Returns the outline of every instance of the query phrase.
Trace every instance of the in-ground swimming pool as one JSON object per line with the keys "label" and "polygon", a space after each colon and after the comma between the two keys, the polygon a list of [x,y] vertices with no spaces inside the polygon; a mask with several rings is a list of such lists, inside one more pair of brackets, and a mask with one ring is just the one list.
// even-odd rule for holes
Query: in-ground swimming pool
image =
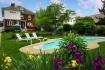
{"label": "in-ground swimming pool", "polygon": [[[59,46],[58,46],[60,41],[62,41],[62,39],[60,38],[56,39],[55,41],[44,44],[40,49],[46,50],[49,49],[59,48]],[[105,38],[101,37],[82,37],[84,41],[89,42],[95,40],[105,40]]]}

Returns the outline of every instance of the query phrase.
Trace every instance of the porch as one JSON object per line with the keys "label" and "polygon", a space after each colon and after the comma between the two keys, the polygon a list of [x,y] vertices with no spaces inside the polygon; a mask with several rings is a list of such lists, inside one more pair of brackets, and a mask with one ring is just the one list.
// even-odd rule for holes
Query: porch
{"label": "porch", "polygon": [[26,20],[5,20],[5,21],[4,25],[5,29],[9,27],[10,28],[18,28],[19,31],[19,29],[22,30],[27,30],[28,28],[26,27],[29,27],[33,25],[31,22],[27,22]]}

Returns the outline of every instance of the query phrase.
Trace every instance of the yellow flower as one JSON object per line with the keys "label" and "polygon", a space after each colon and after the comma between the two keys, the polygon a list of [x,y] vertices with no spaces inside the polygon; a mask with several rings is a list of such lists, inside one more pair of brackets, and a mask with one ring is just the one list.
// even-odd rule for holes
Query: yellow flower
{"label": "yellow flower", "polygon": [[8,69],[8,66],[5,66],[6,69]]}
{"label": "yellow flower", "polygon": [[48,64],[48,61],[46,61],[46,64]]}
{"label": "yellow flower", "polygon": [[10,63],[6,63],[6,66],[10,66],[11,64]]}
{"label": "yellow flower", "polygon": [[77,60],[73,60],[70,62],[72,62],[71,66],[74,67],[76,67],[78,65],[76,61]]}
{"label": "yellow flower", "polygon": [[11,57],[7,56],[6,58],[5,56],[4,62],[9,63],[13,62],[12,61]]}
{"label": "yellow flower", "polygon": [[36,58],[32,55],[28,55],[29,59],[34,59]]}
{"label": "yellow flower", "polygon": [[37,58],[40,59],[42,57],[38,55]]}

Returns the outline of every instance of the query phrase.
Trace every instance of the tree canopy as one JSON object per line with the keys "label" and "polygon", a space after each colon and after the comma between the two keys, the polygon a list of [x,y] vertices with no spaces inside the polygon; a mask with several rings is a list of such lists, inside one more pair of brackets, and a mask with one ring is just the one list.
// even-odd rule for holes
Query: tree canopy
{"label": "tree canopy", "polygon": [[65,22],[69,21],[70,17],[70,13],[71,15],[75,14],[74,11],[67,9],[64,8],[63,4],[55,4],[53,3],[46,8],[40,8],[40,10],[38,10],[35,14],[35,20],[36,24],[42,27],[44,26],[45,28],[47,24],[47,28],[49,25],[51,29],[51,27],[55,30],[56,30]]}
{"label": "tree canopy", "polygon": [[95,32],[96,28],[95,21],[90,17],[80,17],[76,19],[76,23],[73,28],[74,28],[74,29],[77,33],[84,34],[93,34]]}

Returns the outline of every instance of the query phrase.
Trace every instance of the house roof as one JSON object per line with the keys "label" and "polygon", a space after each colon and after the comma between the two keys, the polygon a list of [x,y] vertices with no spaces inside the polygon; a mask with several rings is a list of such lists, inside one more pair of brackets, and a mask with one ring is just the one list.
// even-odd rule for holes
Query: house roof
{"label": "house roof", "polygon": [[100,18],[104,18],[105,16],[102,14],[98,14],[90,16],[93,18],[95,22],[98,22]]}
{"label": "house roof", "polygon": [[14,5],[13,7],[11,3],[11,6],[3,8],[2,7],[3,12],[5,10],[12,10],[17,11],[21,11],[22,14],[29,14],[33,15],[34,13],[31,11],[21,6],[16,6]]}

